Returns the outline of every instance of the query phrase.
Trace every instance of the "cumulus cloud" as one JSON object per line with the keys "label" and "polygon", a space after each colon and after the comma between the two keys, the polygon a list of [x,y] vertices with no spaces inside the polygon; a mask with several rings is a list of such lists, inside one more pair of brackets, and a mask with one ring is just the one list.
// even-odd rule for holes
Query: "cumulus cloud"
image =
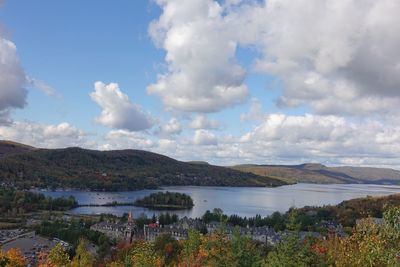
{"label": "cumulus cloud", "polygon": [[[352,160],[362,162],[371,162],[375,159],[394,159],[400,151],[399,138],[400,128],[396,126],[388,126],[380,122],[368,119],[356,122],[352,122],[342,117],[334,116],[324,116],[307,114],[300,116],[293,116],[282,114],[269,114],[262,123],[240,138],[241,146],[246,147],[253,157],[264,158],[276,161],[280,159],[284,162],[294,160],[298,162],[306,161],[325,162],[333,164],[342,164]],[[399,167],[400,161],[396,161],[397,166]]]}
{"label": "cumulus cloud", "polygon": [[100,149],[108,150],[125,149],[135,149],[150,150],[157,144],[143,133],[127,131],[128,130],[111,130],[105,137],[106,143],[100,146]]}
{"label": "cumulus cloud", "polygon": [[181,133],[182,129],[182,127],[179,121],[175,118],[171,118],[166,124],[160,126],[158,132],[162,135],[172,135]]}
{"label": "cumulus cloud", "polygon": [[104,149],[122,149],[131,148],[148,150],[166,155],[183,161],[196,160],[202,160],[217,164],[225,165],[247,163],[272,164],[297,164],[307,162],[318,162],[330,165],[382,166],[396,168],[400,168],[400,160],[398,156],[400,152],[400,127],[396,125],[391,126],[379,121],[370,119],[350,120],[341,116],[304,114],[306,115],[287,115],[279,113],[265,114],[263,118],[253,129],[241,135],[220,134],[217,136],[211,132],[203,129],[196,130],[193,135],[183,135],[178,138],[171,136],[160,138],[144,133],[119,130],[108,133],[105,139],[105,144],[100,147]]}
{"label": "cumulus cloud", "polygon": [[218,121],[217,120],[209,119],[204,115],[197,115],[189,124],[189,128],[198,130],[199,129],[219,129],[220,127],[220,125]]}
{"label": "cumulus cloud", "polygon": [[400,18],[396,15],[400,9],[400,2],[395,0],[376,1],[372,0],[361,1],[357,0],[342,1],[322,0],[227,1],[197,0],[193,1],[175,0],[170,1],[158,0],[157,4],[162,8],[162,15],[149,26],[149,33],[155,43],[166,51],[167,73],[160,75],[156,83],[149,86],[148,91],[161,97],[166,107],[179,110],[204,112],[217,111],[244,100],[247,90],[244,83],[245,70],[235,62],[236,47],[250,47],[257,52],[254,61],[254,70],[280,77],[284,91],[278,101],[279,105],[287,107],[307,105],[320,114],[333,114],[366,115],[373,113],[396,112],[396,108],[400,103],[400,55],[397,50],[400,45]]}
{"label": "cumulus cloud", "polygon": [[196,130],[193,137],[193,143],[196,145],[215,145],[217,144],[217,140],[216,136],[212,133],[206,130]]}
{"label": "cumulus cloud", "polygon": [[162,8],[163,12],[159,19],[152,22],[149,28],[149,33],[154,42],[167,52],[165,60],[168,66],[167,73],[159,75],[156,83],[148,86],[147,91],[160,97],[167,109],[190,112],[214,112],[239,103],[245,100],[247,95],[247,88],[244,83],[245,71],[235,60],[235,54],[237,43],[229,31],[225,31],[227,23],[222,15],[223,9],[217,2],[210,0],[196,0],[192,1],[178,0],[167,1],[159,0],[155,2]]}
{"label": "cumulus cloud", "polygon": [[14,43],[4,38],[0,34],[0,124],[10,123],[9,115],[11,110],[17,108],[22,108],[26,105],[27,91],[24,87],[26,82],[25,75],[17,54],[17,49]]}
{"label": "cumulus cloud", "polygon": [[87,134],[68,123],[64,122],[56,125],[52,125],[29,122],[14,122],[5,126],[0,126],[0,139],[10,140],[23,143],[42,148],[58,148],[74,146],[88,147],[92,145],[87,139]]}
{"label": "cumulus cloud", "polygon": [[26,86],[30,85],[38,89],[48,96],[59,96],[53,88],[39,80],[27,77],[17,54],[17,47],[13,42],[5,38],[0,35],[0,124],[8,124],[12,122],[10,115],[10,112],[14,109],[21,109],[25,107],[28,93]]}
{"label": "cumulus cloud", "polygon": [[283,94],[278,101],[282,106],[310,105],[314,111],[323,114],[340,114],[363,115],[372,113],[394,111],[400,102],[400,55],[397,50],[400,44],[400,20],[397,14],[400,9],[400,2],[395,0],[373,1],[374,0],[360,1],[302,0],[296,1],[283,0],[279,1],[266,1],[260,4],[245,4],[228,15],[234,23],[238,33],[238,38],[241,44],[255,46],[262,56],[255,61],[255,68],[260,71],[279,76],[283,84]]}
{"label": "cumulus cloud", "polygon": [[97,103],[102,109],[101,115],[95,119],[96,121],[104,126],[116,129],[122,129],[130,131],[140,131],[152,127],[153,123],[153,119],[144,111],[138,106],[134,104],[130,101],[128,96],[121,91],[117,83],[111,83],[107,85],[99,81],[94,84],[95,91],[90,94],[91,99]]}
{"label": "cumulus cloud", "polygon": [[250,108],[248,112],[246,113],[242,113],[240,116],[240,120],[243,121],[258,121],[262,119],[263,117],[262,105],[260,101],[258,99],[254,98],[253,98],[251,102]]}

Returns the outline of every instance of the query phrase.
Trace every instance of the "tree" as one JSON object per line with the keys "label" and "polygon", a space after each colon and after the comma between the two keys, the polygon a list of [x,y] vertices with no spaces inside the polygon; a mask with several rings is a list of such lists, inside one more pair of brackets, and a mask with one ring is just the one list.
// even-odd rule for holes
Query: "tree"
{"label": "tree", "polygon": [[162,266],[162,261],[157,255],[154,250],[153,245],[149,242],[144,241],[142,242],[138,242],[131,252],[130,251],[130,256],[127,260],[129,261],[127,266],[138,267],[147,267],[151,266],[153,267]]}
{"label": "tree", "polygon": [[57,244],[49,253],[43,262],[39,264],[39,267],[59,267],[68,266],[70,262],[69,256],[61,244]]}
{"label": "tree", "polygon": [[326,260],[330,265],[341,266],[352,266],[356,267],[369,266],[373,267],[384,266],[399,266],[400,262],[398,258],[398,253],[400,250],[400,207],[390,207],[385,209],[383,223],[377,223],[373,218],[367,218],[360,221],[354,229],[353,234],[345,238],[340,238],[336,237],[328,240],[325,245],[326,254],[325,256]]}
{"label": "tree", "polygon": [[159,236],[158,236],[154,243],[154,248],[157,253],[164,259],[164,263],[168,266],[172,264],[176,265],[178,261],[178,257],[181,250],[181,247],[178,241],[170,235],[168,234],[163,234]]}
{"label": "tree", "polygon": [[317,266],[318,260],[317,256],[311,249],[311,245],[307,242],[301,242],[297,236],[293,235],[289,235],[274,248],[268,255],[265,263],[265,267],[300,267]]}
{"label": "tree", "polygon": [[0,253],[0,267],[22,267],[26,266],[26,260],[19,249],[12,248],[5,253],[4,254],[1,250]]}
{"label": "tree", "polygon": [[75,251],[75,255],[71,263],[71,266],[75,267],[82,266],[92,266],[95,260],[95,259],[92,254],[88,251],[87,247],[88,245],[86,240],[80,238],[79,243]]}
{"label": "tree", "polygon": [[286,228],[291,231],[298,231],[301,229],[301,225],[299,222],[299,212],[296,208],[292,208],[289,210],[288,217],[286,225]]}
{"label": "tree", "polygon": [[188,239],[183,241],[181,254],[180,255],[180,265],[178,266],[189,266],[193,267],[202,266],[202,261],[205,256],[205,255],[204,251],[200,251],[200,247],[202,243],[202,241],[201,237],[199,233],[195,231],[189,231],[188,235]]}
{"label": "tree", "polygon": [[260,266],[262,258],[261,257],[261,253],[249,237],[243,236],[239,232],[238,228],[235,228],[232,240],[231,241],[231,248],[232,254],[234,258],[235,264],[237,266]]}

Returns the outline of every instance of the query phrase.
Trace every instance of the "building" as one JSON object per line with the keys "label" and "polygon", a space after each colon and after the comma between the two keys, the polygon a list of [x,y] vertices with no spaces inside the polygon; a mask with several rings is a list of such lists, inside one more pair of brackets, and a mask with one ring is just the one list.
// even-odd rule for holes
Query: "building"
{"label": "building", "polygon": [[128,217],[128,221],[126,223],[118,222],[110,222],[108,221],[104,222],[100,222],[91,226],[90,229],[96,231],[103,233],[108,237],[111,239],[114,239],[119,241],[123,240],[130,243],[135,239],[138,234],[136,223],[131,212],[130,212]]}

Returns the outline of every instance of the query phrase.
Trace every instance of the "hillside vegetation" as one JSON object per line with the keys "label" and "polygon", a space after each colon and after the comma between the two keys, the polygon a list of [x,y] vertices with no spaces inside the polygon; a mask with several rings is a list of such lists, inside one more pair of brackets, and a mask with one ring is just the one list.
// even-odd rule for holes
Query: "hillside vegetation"
{"label": "hillside vegetation", "polygon": [[137,150],[100,151],[77,148],[53,149],[36,149],[32,148],[25,151],[21,149],[24,145],[15,146],[15,150],[2,148],[8,146],[8,142],[0,142],[0,151],[7,151],[0,159],[0,183],[13,184],[22,187],[46,187],[57,188],[57,187],[111,191],[132,190],[147,188],[155,188],[159,186],[180,185],[227,186],[278,186],[284,184],[282,181],[249,173],[245,173],[227,168],[203,164],[195,164],[178,161],[165,156],[145,151]]}
{"label": "hillside vegetation", "polygon": [[194,206],[193,199],[188,195],[182,193],[172,192],[161,192],[153,193],[141,199],[137,199],[134,204],[135,206],[144,207],[157,210],[169,209],[174,210],[185,209],[189,209]]}
{"label": "hillside vegetation", "polygon": [[400,171],[384,168],[360,167],[352,167],[348,166],[338,167],[330,167],[320,164],[303,164],[299,165],[241,165],[233,166],[232,169],[253,173],[257,175],[275,178],[290,183],[304,182],[307,183],[364,183],[387,184],[396,184],[400,183]]}

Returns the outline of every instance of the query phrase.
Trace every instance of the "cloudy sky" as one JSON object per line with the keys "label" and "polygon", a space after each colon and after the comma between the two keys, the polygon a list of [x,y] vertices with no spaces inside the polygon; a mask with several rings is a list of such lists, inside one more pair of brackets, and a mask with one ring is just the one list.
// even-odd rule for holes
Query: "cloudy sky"
{"label": "cloudy sky", "polygon": [[308,162],[319,162],[329,165],[385,166],[400,169],[400,4],[398,0],[195,0],[120,0],[116,1],[46,0],[0,0],[0,131],[0,138],[26,143],[38,147],[59,147],[78,146],[102,150],[134,148],[161,153],[182,160],[202,160],[223,165],[238,163],[289,164]]}

